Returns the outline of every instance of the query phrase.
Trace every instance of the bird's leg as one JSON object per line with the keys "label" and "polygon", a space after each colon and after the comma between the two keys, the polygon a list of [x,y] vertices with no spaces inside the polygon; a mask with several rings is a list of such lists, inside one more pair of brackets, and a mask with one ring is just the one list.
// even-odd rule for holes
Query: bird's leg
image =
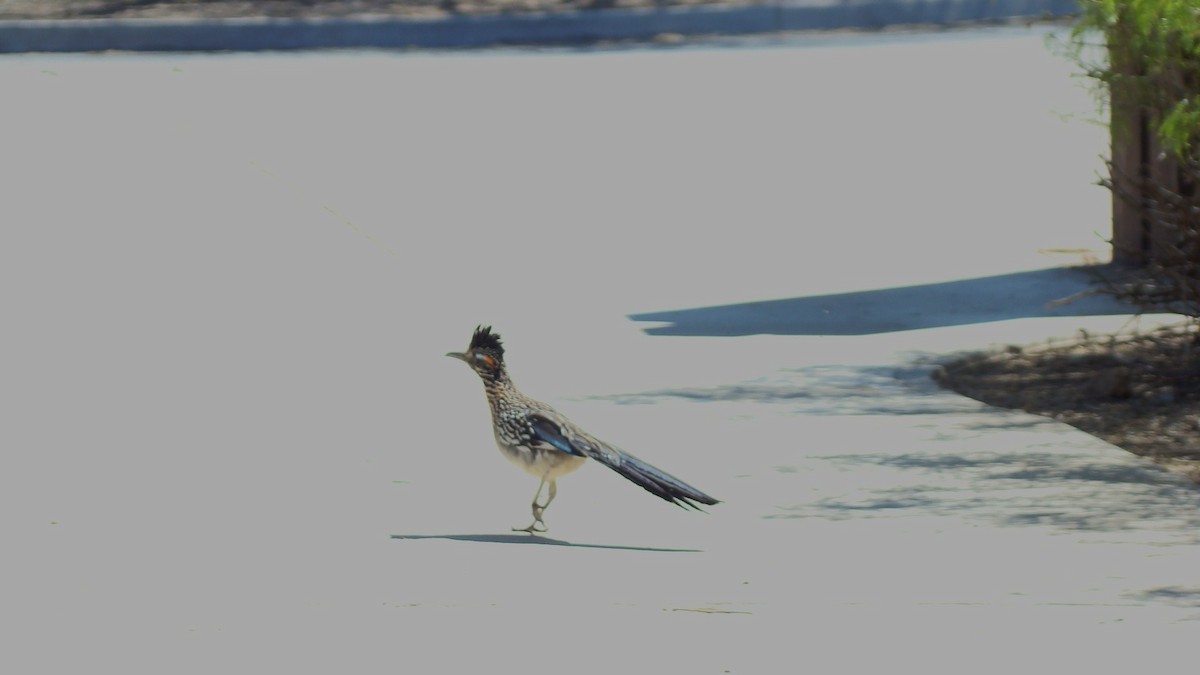
{"label": "bird's leg", "polygon": [[547,481],[543,478],[543,483],[548,482],[549,488],[548,497],[545,503],[538,505],[537,498],[541,491],[541,486],[539,486],[539,490],[532,505],[534,518],[534,524],[539,524],[543,527],[537,531],[544,532],[549,529],[544,522],[543,517],[545,511],[556,496],[557,490],[556,481],[552,479]]}
{"label": "bird's leg", "polygon": [[550,481],[550,495],[545,505],[537,503],[541,492],[547,481],[544,476],[536,492],[531,505],[532,514],[534,519],[532,523],[525,528],[512,528],[513,531],[520,531],[532,534],[539,532],[546,532],[548,529],[543,521],[542,514],[556,493],[556,486],[554,481]]}
{"label": "bird's leg", "polygon": [[538,503],[538,499],[541,495],[541,490],[546,484],[546,478],[542,477],[541,481],[538,485],[538,491],[534,492],[533,499],[533,504],[529,505],[533,512],[533,520],[528,527],[514,527],[511,531],[518,532],[527,532],[531,534],[535,532],[546,532],[546,524],[541,518],[541,514],[547,508]]}
{"label": "bird's leg", "polygon": [[547,501],[541,506],[540,512],[543,513],[549,506],[556,496],[557,490],[555,480],[552,479],[548,481],[549,483],[549,488]]}

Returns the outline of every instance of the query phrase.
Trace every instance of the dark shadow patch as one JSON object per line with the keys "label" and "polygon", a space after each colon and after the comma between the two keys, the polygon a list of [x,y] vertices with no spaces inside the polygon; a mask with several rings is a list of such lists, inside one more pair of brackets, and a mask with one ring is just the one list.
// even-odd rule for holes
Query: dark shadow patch
{"label": "dark shadow patch", "polygon": [[782,369],[769,376],[741,382],[705,387],[678,387],[592,397],[597,400],[606,400],[625,405],[653,404],[665,399],[680,399],[698,402],[747,402],[773,404],[794,404],[813,414],[874,414],[897,415],[941,414],[960,411],[965,407],[959,397],[947,396],[930,380],[929,375],[933,367],[927,357],[914,355],[915,362],[902,366],[868,366],[822,365]]}
{"label": "dark shadow patch", "polygon": [[584,548],[653,552],[686,553],[701,553],[701,549],[687,549],[633,546],[577,543],[540,536],[535,536],[519,534],[453,534],[431,535],[410,535],[394,534],[390,537],[395,540],[447,540],[482,543],[557,546]]}
{"label": "dark shadow patch", "polygon": [[1129,595],[1133,599],[1145,602],[1154,602],[1163,603],[1179,607],[1200,608],[1200,587],[1168,586],[1150,589]]}
{"label": "dark shadow patch", "polygon": [[[975,455],[906,453],[897,455],[873,454],[838,455],[812,458],[834,464],[848,471],[870,466],[941,475],[952,480],[952,484],[909,484],[902,487],[881,488],[820,499],[807,503],[777,506],[775,512],[762,517],[770,519],[808,518],[835,519],[922,516],[976,517],[1002,527],[1046,526],[1065,531],[1114,532],[1149,530],[1179,533],[1166,544],[1195,545],[1200,539],[1200,512],[1197,508],[1197,493],[1178,476],[1149,463],[1092,463],[1049,453],[992,453]],[[1180,531],[1179,521],[1187,523]]]}
{"label": "dark shadow patch", "polygon": [[739,336],[759,334],[801,335],[863,335],[1000,321],[1018,318],[1131,314],[1133,309],[1108,296],[1087,293],[1091,283],[1107,266],[1098,267],[1058,268],[938,283],[846,293],[772,300],[635,314],[628,317],[634,321],[661,322],[669,325],[645,328],[647,334],[670,336]]}

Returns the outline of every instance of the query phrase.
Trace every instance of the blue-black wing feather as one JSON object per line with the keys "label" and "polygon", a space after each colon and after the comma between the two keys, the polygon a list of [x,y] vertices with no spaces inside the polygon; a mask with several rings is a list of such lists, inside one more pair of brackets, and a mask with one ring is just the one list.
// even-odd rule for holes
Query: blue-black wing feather
{"label": "blue-black wing feather", "polygon": [[531,414],[528,419],[532,435],[534,439],[548,444],[561,451],[576,456],[584,457],[589,456],[575,446],[563,432],[561,425],[542,414]]}

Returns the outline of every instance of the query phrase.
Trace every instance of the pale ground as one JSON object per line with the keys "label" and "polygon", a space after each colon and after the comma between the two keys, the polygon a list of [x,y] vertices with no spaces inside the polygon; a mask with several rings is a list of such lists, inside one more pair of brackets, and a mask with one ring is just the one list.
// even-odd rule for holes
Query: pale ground
{"label": "pale ground", "polygon": [[[317,55],[0,57],[10,135],[0,159],[0,270],[5,319],[0,526],[8,537],[1,588],[5,672],[73,672],[108,665],[127,673],[248,672],[744,672],[1109,673],[1176,668],[1192,660],[1200,605],[1200,492],[1179,478],[1063,424],[984,406],[932,386],[928,364],[956,351],[1121,326],[1124,310],[1099,300],[1046,317],[1045,295],[1083,283],[1066,272],[1026,272],[1081,260],[1107,221],[1107,194],[1091,185],[1105,137],[1082,117],[1092,106],[1038,32],[1006,30],[922,36],[836,37],[740,49],[508,51],[449,54],[338,53]],[[596,432],[725,500],[706,516],[668,507],[596,465],[563,480],[546,545],[507,532],[526,523],[534,484],[494,450],[478,382],[444,352],[463,348],[476,322],[494,323],[506,338],[516,382]],[[669,325],[628,316],[779,298],[797,300],[764,316],[759,306],[676,314]],[[739,325],[756,325],[774,335],[737,336]]]}

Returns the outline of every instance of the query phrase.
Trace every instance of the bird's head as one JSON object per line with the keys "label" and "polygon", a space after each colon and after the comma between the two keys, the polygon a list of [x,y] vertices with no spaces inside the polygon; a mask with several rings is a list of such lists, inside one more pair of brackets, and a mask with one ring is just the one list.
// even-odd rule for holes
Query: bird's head
{"label": "bird's head", "polygon": [[468,348],[466,352],[450,352],[445,355],[464,361],[470,366],[482,377],[489,380],[497,379],[504,373],[504,363],[503,358],[504,350],[499,334],[492,332],[491,326],[478,326],[475,330]]}

